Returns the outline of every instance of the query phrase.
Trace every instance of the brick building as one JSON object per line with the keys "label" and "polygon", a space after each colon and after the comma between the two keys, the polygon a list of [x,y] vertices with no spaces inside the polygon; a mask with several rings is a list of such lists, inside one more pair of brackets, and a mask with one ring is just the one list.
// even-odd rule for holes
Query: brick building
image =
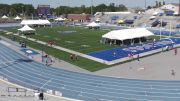
{"label": "brick building", "polygon": [[71,20],[70,21],[83,22],[89,22],[91,17],[91,15],[89,14],[68,14],[67,17],[67,19]]}

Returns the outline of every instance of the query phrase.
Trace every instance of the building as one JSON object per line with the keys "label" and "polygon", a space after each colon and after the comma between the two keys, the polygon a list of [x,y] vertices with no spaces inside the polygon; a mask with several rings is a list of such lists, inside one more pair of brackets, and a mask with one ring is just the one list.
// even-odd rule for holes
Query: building
{"label": "building", "polygon": [[78,22],[89,22],[91,18],[91,15],[89,14],[68,14],[67,17],[68,20]]}
{"label": "building", "polygon": [[160,7],[164,12],[166,15],[173,15],[175,13],[179,13],[179,4],[171,3],[170,4],[162,5],[164,6]]}
{"label": "building", "polygon": [[45,17],[49,17],[51,15],[50,12],[50,5],[38,5],[37,9],[38,13],[38,16],[42,18]]}
{"label": "building", "polygon": [[153,8],[146,11],[147,14],[154,14],[155,12],[167,14],[165,15],[174,15],[174,14],[178,15],[180,12],[179,13],[180,9],[179,4],[174,3],[170,3],[165,5],[164,5],[158,8]]}

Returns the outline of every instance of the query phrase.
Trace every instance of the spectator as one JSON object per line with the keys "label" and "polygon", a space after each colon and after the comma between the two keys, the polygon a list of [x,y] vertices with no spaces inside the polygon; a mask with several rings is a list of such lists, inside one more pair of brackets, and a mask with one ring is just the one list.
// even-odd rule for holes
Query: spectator
{"label": "spectator", "polygon": [[73,60],[73,54],[70,54],[70,59]]}
{"label": "spectator", "polygon": [[138,52],[137,57],[137,61],[140,61],[140,57]]}
{"label": "spectator", "polygon": [[172,68],[171,73],[172,74],[170,75],[175,76],[175,72]]}
{"label": "spectator", "polygon": [[177,48],[174,48],[174,54],[177,55]]}

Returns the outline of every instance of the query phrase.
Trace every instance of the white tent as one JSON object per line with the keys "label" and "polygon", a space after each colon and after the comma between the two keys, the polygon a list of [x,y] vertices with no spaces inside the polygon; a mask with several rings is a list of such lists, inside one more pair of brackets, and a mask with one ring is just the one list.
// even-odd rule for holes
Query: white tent
{"label": "white tent", "polygon": [[96,22],[100,22],[100,18],[98,18],[97,17]]}
{"label": "white tent", "polygon": [[88,23],[87,27],[94,27],[92,28],[100,27],[100,24],[93,22],[89,24]]}
{"label": "white tent", "polygon": [[3,18],[1,19],[7,19],[9,18],[5,15],[1,17]]}
{"label": "white tent", "polygon": [[153,16],[157,16],[159,13],[160,12],[155,12],[154,11]]}
{"label": "white tent", "polygon": [[121,40],[122,41],[128,39],[132,39],[137,38],[146,37],[154,35],[153,33],[149,31],[145,28],[133,28],[135,29],[130,29],[116,30],[109,32],[101,37],[103,38],[115,40]]}
{"label": "white tent", "polygon": [[24,20],[20,23],[23,25],[50,25],[51,23],[47,20]]}
{"label": "white tent", "polygon": [[17,16],[13,19],[17,20],[21,20],[22,19],[18,16]]}
{"label": "white tent", "polygon": [[179,15],[179,13],[178,12],[174,12],[173,15]]}
{"label": "white tent", "polygon": [[59,17],[60,18],[56,18],[55,21],[65,21],[67,19],[63,18]]}
{"label": "white tent", "polygon": [[157,17],[156,16],[152,16],[148,19],[153,20]]}
{"label": "white tent", "polygon": [[17,30],[23,32],[30,31],[34,31],[36,30],[31,28],[27,25],[25,25],[25,26]]}

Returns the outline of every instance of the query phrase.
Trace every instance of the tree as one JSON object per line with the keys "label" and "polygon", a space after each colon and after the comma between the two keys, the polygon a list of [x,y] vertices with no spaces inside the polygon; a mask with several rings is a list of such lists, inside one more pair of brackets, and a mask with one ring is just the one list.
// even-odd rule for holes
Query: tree
{"label": "tree", "polygon": [[153,7],[149,6],[148,5],[147,9],[151,9]]}
{"label": "tree", "polygon": [[161,7],[162,5],[162,3],[160,1],[158,7]]}
{"label": "tree", "polygon": [[156,3],[155,7],[157,7],[155,8],[159,7],[159,5],[158,1],[155,1]]}
{"label": "tree", "polygon": [[164,0],[163,3],[164,6],[166,4]]}

